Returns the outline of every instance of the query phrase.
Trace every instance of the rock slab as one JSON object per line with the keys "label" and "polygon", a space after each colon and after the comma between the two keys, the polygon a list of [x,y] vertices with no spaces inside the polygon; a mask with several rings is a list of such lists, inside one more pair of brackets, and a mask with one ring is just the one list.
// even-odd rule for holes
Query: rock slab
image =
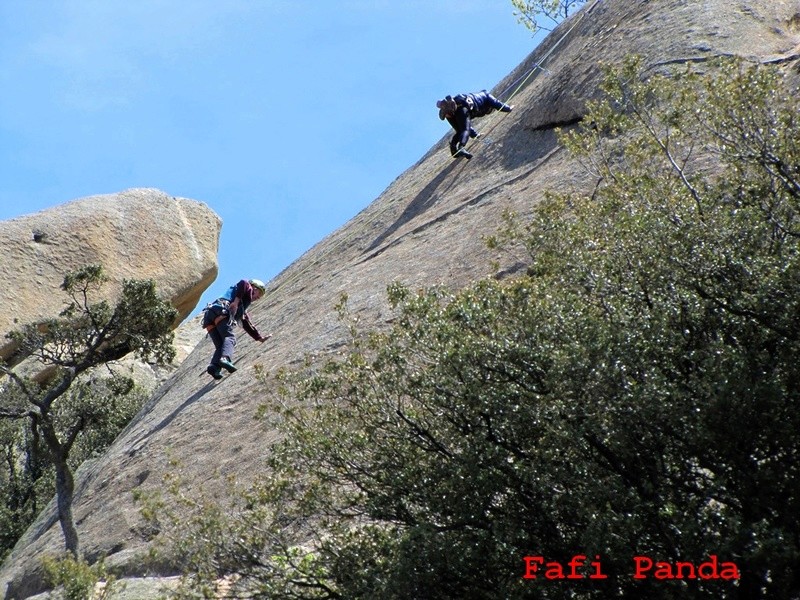
{"label": "rock slab", "polygon": [[221,219],[205,204],[193,200],[172,197],[157,189],[131,189],[115,194],[93,196],[77,200],[36,213],[0,222],[0,245],[4,255],[0,265],[0,302],[5,308],[0,314],[0,358],[7,358],[13,350],[4,334],[21,325],[57,315],[64,308],[66,297],[59,288],[66,273],[91,264],[101,264],[110,280],[105,289],[112,295],[121,288],[124,279],[154,279],[161,297],[169,300],[179,312],[175,326],[186,318],[197,304],[203,291],[215,280],[218,271],[217,256]]}

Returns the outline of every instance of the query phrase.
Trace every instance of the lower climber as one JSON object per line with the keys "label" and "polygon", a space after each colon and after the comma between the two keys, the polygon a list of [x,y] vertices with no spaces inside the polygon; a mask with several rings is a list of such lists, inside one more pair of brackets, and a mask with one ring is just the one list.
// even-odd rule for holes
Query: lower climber
{"label": "lower climber", "polygon": [[244,330],[256,341],[265,342],[270,336],[262,336],[250,320],[247,310],[251,303],[265,295],[265,284],[258,279],[242,280],[227,290],[226,294],[216,300],[206,307],[202,323],[203,328],[207,330],[215,346],[215,352],[206,370],[215,380],[222,379],[221,368],[231,373],[235,372],[237,368],[233,363],[233,355],[236,342],[236,338],[234,329],[237,323],[241,324]]}

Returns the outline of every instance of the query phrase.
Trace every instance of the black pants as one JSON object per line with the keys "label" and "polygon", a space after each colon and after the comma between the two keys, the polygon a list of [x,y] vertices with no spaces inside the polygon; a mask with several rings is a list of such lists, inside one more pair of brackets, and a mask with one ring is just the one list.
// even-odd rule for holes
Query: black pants
{"label": "black pants", "polygon": [[447,119],[456,132],[451,139],[450,146],[451,154],[455,154],[458,149],[466,146],[468,140],[472,129],[469,111],[466,106],[460,106],[452,116]]}

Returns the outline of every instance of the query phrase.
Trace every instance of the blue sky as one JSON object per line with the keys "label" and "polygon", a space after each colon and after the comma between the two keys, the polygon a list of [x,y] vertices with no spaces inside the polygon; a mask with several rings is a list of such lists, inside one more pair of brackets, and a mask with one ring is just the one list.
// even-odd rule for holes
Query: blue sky
{"label": "blue sky", "polygon": [[84,197],[146,186],[205,202],[224,219],[219,252],[220,276],[205,295],[214,297],[241,277],[257,277],[268,281],[326,235],[350,220],[450,130],[438,117],[434,102],[445,94],[492,88],[533,50],[537,40],[516,20],[510,0],[4,0],[0,1],[0,221]]}

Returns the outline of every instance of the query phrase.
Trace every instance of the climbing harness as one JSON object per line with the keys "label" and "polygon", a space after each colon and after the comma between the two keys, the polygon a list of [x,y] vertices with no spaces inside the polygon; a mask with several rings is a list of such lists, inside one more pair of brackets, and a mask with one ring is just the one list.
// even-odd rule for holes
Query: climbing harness
{"label": "climbing harness", "polygon": [[229,309],[231,301],[224,297],[218,299],[213,302],[208,304],[203,310],[204,312],[211,311],[216,312],[215,308],[221,311],[219,315],[212,320],[209,324],[204,326],[204,329],[208,332],[210,332],[218,326],[223,320],[230,320],[232,316]]}

